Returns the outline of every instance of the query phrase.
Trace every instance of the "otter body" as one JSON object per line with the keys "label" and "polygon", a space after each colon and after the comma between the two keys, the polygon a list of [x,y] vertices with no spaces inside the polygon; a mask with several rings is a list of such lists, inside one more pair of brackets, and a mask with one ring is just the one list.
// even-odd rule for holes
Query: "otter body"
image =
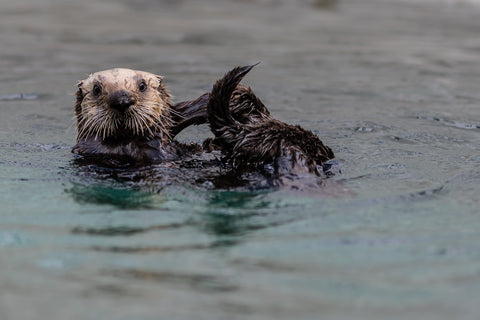
{"label": "otter body", "polygon": [[287,124],[273,118],[267,108],[254,94],[250,88],[239,86],[239,82],[254,66],[237,67],[227,73],[224,77],[216,82],[210,95],[207,107],[207,113],[211,129],[216,137],[216,143],[220,145],[225,153],[225,158],[235,168],[261,168],[266,165],[272,166],[276,174],[289,173],[302,173],[307,172],[322,175],[324,170],[323,165],[329,160],[334,158],[334,152],[320,140],[315,134],[296,125]]}
{"label": "otter body", "polygon": [[[233,180],[235,185],[251,181],[264,188],[266,184],[257,177],[264,176],[269,187],[281,185],[282,176],[312,174],[325,177],[328,161],[334,158],[333,152],[313,133],[298,126],[286,124],[273,118],[268,110],[251,89],[239,84],[241,80],[254,66],[234,68],[214,84],[211,92],[205,94],[194,100],[172,104],[170,94],[163,84],[162,77],[146,72],[127,69],[113,69],[94,73],[78,84],[75,109],[78,133],[73,152],[84,157],[105,160],[111,165],[124,164],[137,167],[146,164],[175,162],[178,167],[188,167],[199,172],[196,181],[202,184],[208,182],[219,187],[236,187],[224,182]],[[175,135],[188,126],[208,122],[215,138],[206,140],[202,147],[197,144],[183,144],[174,140]],[[221,151],[222,161],[203,160],[202,155],[214,150]],[[199,157],[191,163],[193,153]]]}

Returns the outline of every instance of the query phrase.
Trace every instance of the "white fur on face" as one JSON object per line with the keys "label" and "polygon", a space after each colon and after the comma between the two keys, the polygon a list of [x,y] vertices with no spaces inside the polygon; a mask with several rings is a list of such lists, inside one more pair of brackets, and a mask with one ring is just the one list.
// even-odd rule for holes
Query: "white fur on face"
{"label": "white fur on face", "polygon": [[[141,136],[150,137],[159,132],[167,134],[171,121],[169,111],[171,97],[161,82],[162,77],[147,72],[121,68],[117,68],[94,73],[79,83],[79,91],[81,95],[81,101],[77,101],[76,114],[77,118],[78,136],[77,140],[82,140],[92,136],[96,139],[118,136]],[[126,112],[120,113],[108,106],[108,96],[120,90],[127,91],[136,101]]]}

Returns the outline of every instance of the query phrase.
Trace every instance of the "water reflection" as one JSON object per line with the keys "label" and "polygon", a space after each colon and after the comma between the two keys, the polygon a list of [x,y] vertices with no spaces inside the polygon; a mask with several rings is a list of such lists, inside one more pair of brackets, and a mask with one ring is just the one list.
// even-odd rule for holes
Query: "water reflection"
{"label": "water reflection", "polygon": [[263,212],[261,210],[269,206],[269,202],[263,199],[263,195],[254,193],[242,192],[227,192],[216,192],[212,194],[208,203],[206,211],[204,215],[204,229],[207,233],[215,236],[217,246],[227,247],[237,244],[253,228],[258,228],[258,226],[254,227],[257,224],[252,221],[254,217],[259,215]]}
{"label": "water reflection", "polygon": [[129,188],[112,186],[98,183],[89,185],[85,185],[74,183],[72,187],[68,191],[76,201],[82,203],[105,204],[109,204],[121,209],[144,208],[152,208],[154,204],[151,193],[140,190]]}
{"label": "water reflection", "polygon": [[183,223],[174,223],[168,224],[154,225],[146,227],[122,226],[109,226],[101,228],[83,227],[76,227],[72,229],[72,233],[79,234],[85,234],[99,236],[127,236],[134,235],[139,233],[143,233],[156,230],[165,230],[178,229],[184,227],[189,226],[193,224],[191,221],[187,221]]}
{"label": "water reflection", "polygon": [[[179,221],[143,225],[131,224],[124,221],[119,225],[113,224],[102,226],[76,226],[71,229],[71,234],[84,235],[92,237],[100,237],[119,238],[109,245],[95,244],[88,249],[98,252],[104,252],[134,254],[156,252],[181,252],[186,251],[209,250],[234,246],[247,239],[250,233],[260,230],[290,223],[301,218],[298,214],[294,216],[278,214],[279,204],[273,204],[268,192],[251,192],[213,191],[202,191],[199,196],[208,201],[190,206],[191,214],[180,214],[175,219]],[[163,205],[169,201],[169,197],[160,195],[163,202],[154,201],[159,195],[143,191],[139,189],[131,189],[127,186],[122,187],[97,183],[89,185],[83,185],[76,183],[69,191],[76,201],[84,203],[112,205],[120,209],[150,209],[150,213],[158,218],[160,213],[164,212]],[[134,239],[127,246],[122,242],[122,238],[139,236],[151,232],[155,232],[159,235],[164,232],[170,232],[177,229],[179,237],[183,233],[198,232],[207,234],[211,240],[204,242],[195,242],[167,244],[160,244],[156,242],[136,243]],[[192,203],[188,193],[179,192],[173,195],[178,201]],[[193,231],[185,229],[193,227]]]}
{"label": "water reflection", "polygon": [[265,198],[266,193],[242,192],[222,191],[212,193],[209,201],[209,205],[216,208],[244,209],[257,209],[266,208],[272,203]]}
{"label": "water reflection", "polygon": [[211,195],[210,200],[207,205],[207,209],[203,215],[203,228],[205,232],[215,237],[215,247],[228,247],[236,245],[247,238],[249,234],[255,231],[286,224],[299,219],[299,216],[284,216],[280,215],[272,202],[269,198],[270,193],[262,192],[215,192]]}

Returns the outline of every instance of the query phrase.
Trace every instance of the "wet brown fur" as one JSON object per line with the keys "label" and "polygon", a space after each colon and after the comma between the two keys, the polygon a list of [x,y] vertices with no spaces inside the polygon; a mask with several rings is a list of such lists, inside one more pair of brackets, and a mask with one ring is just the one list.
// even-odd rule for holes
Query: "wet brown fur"
{"label": "wet brown fur", "polygon": [[[241,80],[254,66],[234,68],[215,84],[211,93],[207,93],[194,100],[172,104],[170,94],[162,83],[162,77],[147,72],[124,69],[112,69],[95,73],[79,83],[76,95],[75,115],[77,120],[78,137],[73,152],[82,155],[99,155],[106,158],[125,157],[135,165],[151,162],[159,162],[177,160],[189,153],[203,151],[197,144],[186,145],[176,142],[173,138],[183,129],[193,124],[201,124],[208,121],[216,139],[206,139],[203,148],[207,151],[218,149],[222,150],[225,156],[226,163],[237,169],[241,168],[260,169],[266,165],[273,165],[276,173],[311,173],[320,174],[321,166],[327,161],[334,158],[332,150],[321,141],[315,134],[296,125],[287,124],[273,118],[266,107],[250,88],[238,84]],[[146,84],[146,89],[141,89],[141,83]]]}
{"label": "wet brown fur", "polygon": [[221,146],[226,155],[226,160],[236,168],[247,167],[258,168],[267,164],[272,164],[277,172],[307,172],[319,174],[319,167],[327,161],[334,158],[334,152],[320,140],[315,134],[296,125],[287,124],[273,118],[266,107],[254,94],[251,89],[238,85],[241,80],[254,66],[234,68],[215,84],[209,98],[207,110],[210,126],[216,137],[215,142]]}

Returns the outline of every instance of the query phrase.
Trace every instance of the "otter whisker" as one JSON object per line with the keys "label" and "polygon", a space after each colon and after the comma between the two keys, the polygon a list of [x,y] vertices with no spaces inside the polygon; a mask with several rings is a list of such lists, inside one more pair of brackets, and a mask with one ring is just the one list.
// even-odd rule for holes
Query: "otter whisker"
{"label": "otter whisker", "polygon": [[182,114],[178,111],[173,109],[171,109],[169,110],[171,114],[176,115],[174,116],[184,119],[188,116],[186,116]]}
{"label": "otter whisker", "polygon": [[128,130],[131,130],[134,135],[138,135],[138,128],[136,116],[134,114],[130,114],[128,120],[125,124]]}
{"label": "otter whisker", "polygon": [[107,130],[108,129],[112,119],[111,118],[111,114],[107,112],[100,112],[102,113],[98,113],[102,116],[93,117],[92,120],[93,120],[91,125],[90,125],[92,130],[89,133],[89,135],[94,135],[94,139],[97,140],[101,136],[103,140],[106,136]]}
{"label": "otter whisker", "polygon": [[138,124],[139,130],[139,134],[143,135],[153,136],[154,134],[149,128],[148,122],[145,118],[145,111],[144,113],[143,109],[139,109],[137,113],[137,117],[136,119]]}
{"label": "otter whisker", "polygon": [[129,124],[129,129],[131,129],[132,130],[134,134],[139,136],[141,135],[143,131],[141,122],[141,116],[138,110],[132,110],[129,115],[130,116],[129,121],[130,119],[128,126]]}
{"label": "otter whisker", "polygon": [[148,125],[148,124],[145,119],[146,112],[145,111],[145,106],[141,105],[140,107],[135,110],[135,119],[138,125],[141,129],[141,131],[144,131]]}
{"label": "otter whisker", "polygon": [[81,137],[85,139],[86,138],[94,132],[95,128],[95,124],[96,118],[94,117],[84,117],[82,120],[82,124],[83,122],[82,128],[79,134]]}
{"label": "otter whisker", "polygon": [[107,135],[107,130],[111,130],[110,129],[108,126],[104,126],[101,131],[102,131],[102,139],[105,139]]}
{"label": "otter whisker", "polygon": [[149,136],[153,136],[154,134],[152,130],[151,130],[149,125],[148,124],[147,120],[144,115],[140,116],[139,116],[138,120],[142,122],[143,122],[144,126],[143,132],[148,131]]}
{"label": "otter whisker", "polygon": [[109,133],[110,135],[114,135],[116,131],[117,131],[121,124],[121,119],[117,117],[114,122],[112,127],[111,125],[110,129],[111,129]]}
{"label": "otter whisker", "polygon": [[99,137],[101,132],[104,127],[105,126],[103,126],[106,120],[106,117],[100,118],[96,117],[94,122],[92,125],[92,129],[94,129],[92,133],[94,136],[94,137],[96,141]]}
{"label": "otter whisker", "polygon": [[135,126],[134,121],[134,116],[130,114],[131,112],[127,115],[127,118],[125,122],[125,127],[130,130],[130,129],[134,129]]}
{"label": "otter whisker", "polygon": [[158,121],[154,115],[145,112],[144,116],[144,120],[149,123],[151,124],[147,126],[147,127],[151,133],[150,127],[153,127],[156,131],[160,131],[161,132],[169,138],[170,138],[170,134],[168,129],[167,131],[166,127],[168,126],[168,122],[164,120],[163,119],[161,114],[156,116],[160,116],[160,121]]}
{"label": "otter whisker", "polygon": [[134,123],[135,133],[135,134],[140,136],[141,135],[143,130],[142,131],[141,119],[140,119],[137,114],[136,116],[132,118]]}
{"label": "otter whisker", "polygon": [[111,135],[115,132],[117,128],[118,118],[115,118],[109,121],[104,121],[109,123],[105,123],[103,129],[103,139]]}

